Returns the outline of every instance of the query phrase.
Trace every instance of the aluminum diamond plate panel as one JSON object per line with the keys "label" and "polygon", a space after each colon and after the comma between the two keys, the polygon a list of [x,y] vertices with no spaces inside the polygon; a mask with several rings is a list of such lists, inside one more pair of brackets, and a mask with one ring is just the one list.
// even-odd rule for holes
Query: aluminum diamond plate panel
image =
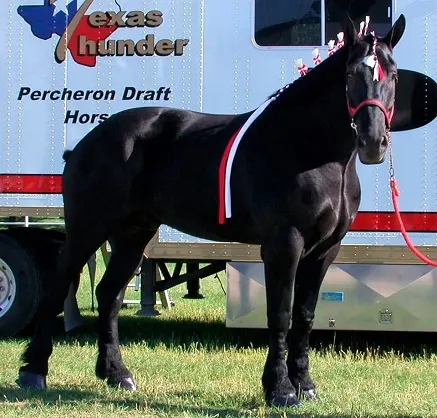
{"label": "aluminum diamond plate panel", "polygon": [[[329,269],[321,288],[315,318],[314,329],[353,330],[421,331],[437,332],[437,311],[434,304],[437,299],[437,270],[431,266],[421,265],[344,264],[333,264]],[[227,264],[227,306],[226,323],[227,327],[242,328],[266,328],[267,323],[264,272],[264,263],[231,262]]]}

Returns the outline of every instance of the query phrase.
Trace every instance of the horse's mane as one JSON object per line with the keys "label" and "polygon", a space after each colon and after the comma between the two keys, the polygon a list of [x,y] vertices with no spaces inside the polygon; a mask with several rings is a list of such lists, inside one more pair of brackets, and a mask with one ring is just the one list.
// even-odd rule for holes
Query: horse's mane
{"label": "horse's mane", "polygon": [[304,101],[309,100],[314,100],[314,96],[319,95],[325,91],[331,89],[333,85],[345,79],[345,68],[348,57],[348,48],[345,46],[324,60],[305,75],[299,78],[293,82],[271,94],[268,99],[277,96],[275,102],[280,103],[287,102],[287,105],[300,104]]}
{"label": "horse's mane", "polygon": [[[309,101],[322,94],[327,90],[331,90],[334,85],[340,81],[344,82],[345,78],[345,70],[348,57],[352,61],[359,58],[367,53],[371,53],[371,48],[369,48],[373,41],[373,34],[366,34],[358,44],[362,48],[356,48],[351,57],[349,55],[350,51],[347,44],[313,68],[308,73],[271,94],[268,99],[276,97],[275,103],[277,104],[286,102],[287,106],[298,104]],[[379,48],[378,58],[387,65],[394,64],[394,62],[387,50]],[[378,37],[378,43],[380,47],[382,39]]]}

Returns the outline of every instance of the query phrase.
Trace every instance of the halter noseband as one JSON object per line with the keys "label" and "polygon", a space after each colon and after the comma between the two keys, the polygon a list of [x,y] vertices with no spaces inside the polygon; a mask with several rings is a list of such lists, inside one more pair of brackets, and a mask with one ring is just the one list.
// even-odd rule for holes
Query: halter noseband
{"label": "halter noseband", "polygon": [[354,119],[359,110],[366,106],[372,105],[379,107],[384,114],[385,118],[386,126],[387,130],[389,130],[394,113],[394,104],[390,110],[389,110],[384,106],[380,100],[376,99],[366,99],[359,103],[357,107],[351,107],[349,101],[347,94],[346,95],[347,105],[349,113],[351,117],[351,125],[354,130],[358,134],[357,130],[357,126],[355,123]]}

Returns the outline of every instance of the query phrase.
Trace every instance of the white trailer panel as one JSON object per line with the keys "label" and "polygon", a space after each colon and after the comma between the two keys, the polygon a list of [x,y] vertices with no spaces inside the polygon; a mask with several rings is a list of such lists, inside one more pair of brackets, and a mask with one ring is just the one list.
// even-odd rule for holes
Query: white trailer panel
{"label": "white trailer panel", "polygon": [[[152,0],[146,3],[139,0],[72,0],[54,2],[50,0],[8,0],[0,19],[0,36],[4,41],[0,45],[0,108],[0,216],[62,216],[62,197],[60,193],[63,149],[70,149],[89,131],[108,116],[123,109],[140,106],[168,106],[212,113],[241,113],[257,107],[275,90],[298,78],[294,60],[301,58],[310,66],[314,47],[318,47],[323,58],[327,57],[327,41],[335,38],[340,28],[340,14],[334,0],[292,2],[288,0]],[[428,289],[433,287],[434,269],[422,271],[417,260],[405,247],[400,233],[379,227],[392,211],[388,178],[388,167],[386,163],[378,166],[357,165],[363,190],[360,212],[368,212],[365,231],[350,231],[331,271],[336,272],[347,267],[351,276],[358,279],[373,276],[396,282],[400,265],[411,264],[408,275],[415,284],[418,277],[426,277]],[[393,152],[397,179],[401,192],[399,201],[402,211],[412,212],[409,227],[417,223],[425,225],[424,231],[410,233],[415,245],[427,245],[427,255],[437,256],[437,119],[425,126],[411,131],[393,133]],[[402,12],[406,16],[407,29],[394,54],[399,68],[418,71],[437,81],[437,2],[414,0],[377,0],[370,9],[370,28],[383,35]],[[236,261],[260,261],[259,247],[236,243],[220,243],[199,239],[163,225],[150,247],[150,257],[169,259],[224,259]],[[265,303],[244,283],[247,294],[237,293],[249,303]],[[362,286],[350,287],[347,299],[360,297]],[[227,279],[232,293],[238,276],[234,274]],[[231,300],[228,315],[235,319],[235,299]],[[329,273],[324,285],[331,286],[333,278],[343,276]],[[363,329],[358,320],[342,325]],[[424,326],[433,330],[433,318]],[[319,326],[327,326],[322,313]],[[65,34],[69,48],[62,47]],[[329,306],[347,306],[326,301]],[[244,309],[245,303],[242,299],[237,302]],[[94,56],[98,50],[105,56]],[[404,326],[416,328],[411,322]],[[424,94],[423,101],[431,99]]]}

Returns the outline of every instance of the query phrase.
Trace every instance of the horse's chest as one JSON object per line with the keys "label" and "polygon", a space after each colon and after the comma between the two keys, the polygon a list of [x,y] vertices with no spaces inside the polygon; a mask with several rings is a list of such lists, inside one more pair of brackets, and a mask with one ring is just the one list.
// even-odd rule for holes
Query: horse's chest
{"label": "horse's chest", "polygon": [[320,242],[331,239],[335,241],[342,238],[347,232],[357,213],[360,200],[360,189],[358,178],[353,176],[336,177],[339,179],[334,181],[333,177],[325,177],[326,180],[306,189],[302,195],[302,207],[305,211],[308,236],[311,240]]}

